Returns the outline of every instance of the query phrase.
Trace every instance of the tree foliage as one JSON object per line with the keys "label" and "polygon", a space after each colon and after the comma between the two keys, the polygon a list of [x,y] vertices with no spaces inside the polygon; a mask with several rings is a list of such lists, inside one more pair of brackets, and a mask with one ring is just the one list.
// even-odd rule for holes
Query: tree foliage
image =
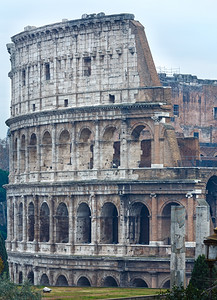
{"label": "tree foliage", "polygon": [[0,299],[3,300],[38,300],[42,299],[41,295],[42,294],[37,291],[36,292],[32,286],[31,286],[29,282],[25,282],[22,286],[19,286],[12,282],[6,277],[5,276],[1,278],[0,279]]}
{"label": "tree foliage", "polygon": [[0,258],[2,259],[3,265],[3,269],[1,273],[0,274],[0,278],[5,272],[5,276],[9,276],[9,271],[7,259],[7,254],[5,246],[5,242],[0,232]]}

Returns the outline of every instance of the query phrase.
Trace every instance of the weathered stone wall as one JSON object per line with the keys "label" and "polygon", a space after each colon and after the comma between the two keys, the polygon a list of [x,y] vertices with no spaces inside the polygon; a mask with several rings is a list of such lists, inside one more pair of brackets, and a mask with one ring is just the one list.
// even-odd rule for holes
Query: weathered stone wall
{"label": "weathered stone wall", "polygon": [[67,21],[38,28],[27,27],[24,32],[12,37],[13,43],[7,46],[11,56],[11,71],[9,75],[12,83],[11,116],[7,123],[10,128],[10,181],[7,187],[8,211],[8,232],[7,245],[11,275],[15,282],[21,283],[26,276],[35,284],[76,285],[169,287],[169,274],[171,205],[183,205],[186,209],[186,255],[188,259],[186,270],[190,276],[195,249],[194,217],[198,195],[206,200],[206,184],[209,177],[213,176],[213,170],[206,170],[199,168],[182,168],[180,164],[181,156],[173,127],[169,123],[171,112],[171,90],[160,85],[144,31],[143,26],[128,14],[109,16],[102,15],[86,16],[82,20]]}

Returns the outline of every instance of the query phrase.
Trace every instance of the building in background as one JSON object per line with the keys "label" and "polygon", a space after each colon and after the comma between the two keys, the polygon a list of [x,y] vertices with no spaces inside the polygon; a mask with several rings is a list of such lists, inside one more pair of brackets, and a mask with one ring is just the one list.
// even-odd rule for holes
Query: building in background
{"label": "building in background", "polygon": [[[142,25],[131,14],[109,15],[101,14],[83,15],[81,19],[52,24],[37,28],[29,26],[22,32],[12,37],[12,43],[7,45],[11,61],[11,117],[6,121],[10,129],[10,181],[7,187],[8,215],[8,231],[7,246],[11,276],[15,282],[20,283],[27,277],[33,284],[52,285],[168,287],[170,279],[170,232],[171,206],[183,205],[186,209],[186,273],[189,280],[195,253],[195,211],[198,204],[208,202],[212,207],[212,218],[215,225],[216,211],[216,168],[195,167],[191,162],[199,159],[199,145],[197,137],[177,139],[174,127],[171,99],[171,88],[161,86]],[[191,148],[191,158],[186,157]]]}

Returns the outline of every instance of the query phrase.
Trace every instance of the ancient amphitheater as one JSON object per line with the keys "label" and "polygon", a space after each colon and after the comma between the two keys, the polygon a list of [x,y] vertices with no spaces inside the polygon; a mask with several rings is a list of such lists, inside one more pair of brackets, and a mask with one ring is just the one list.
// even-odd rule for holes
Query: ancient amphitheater
{"label": "ancient amphitheater", "polygon": [[10,181],[7,187],[8,213],[8,231],[7,246],[11,276],[15,282],[20,283],[27,277],[35,284],[94,286],[133,286],[168,287],[170,279],[170,210],[172,205],[183,205],[186,210],[186,275],[189,279],[195,252],[196,239],[195,235],[196,205],[209,202],[212,208],[213,222],[216,216],[215,201],[216,171],[212,168],[197,168],[186,162],[185,150],[192,147],[192,159],[198,159],[197,139],[178,140],[170,123],[171,111],[171,90],[160,85],[143,26],[130,14],[107,15],[100,13],[91,15],[84,15],[78,20],[67,20],[38,28],[29,26],[22,32],[12,37],[12,43],[7,45],[11,61],[11,116],[7,121],[10,131]]}

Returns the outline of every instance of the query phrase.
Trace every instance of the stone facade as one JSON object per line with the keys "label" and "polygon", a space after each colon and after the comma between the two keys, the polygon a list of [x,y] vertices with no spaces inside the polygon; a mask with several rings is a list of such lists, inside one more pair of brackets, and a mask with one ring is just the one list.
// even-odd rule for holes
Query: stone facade
{"label": "stone facade", "polygon": [[[8,213],[8,233],[7,246],[11,276],[16,283],[27,277],[35,284],[54,285],[131,286],[168,287],[170,278],[170,240],[171,206],[183,205],[186,211],[186,277],[190,277],[195,250],[195,214],[199,199],[206,201],[206,196],[213,207],[213,221],[216,215],[215,202],[215,170],[211,168],[182,167],[182,154],[189,143],[178,143],[174,129],[170,122],[171,112],[171,89],[160,85],[143,27],[131,14],[105,16],[101,13],[97,15],[84,15],[82,19],[63,22],[38,28],[26,27],[24,31],[12,37],[12,43],[7,45],[11,60],[10,78],[12,87],[11,106],[11,116],[7,123],[10,128],[10,181],[7,187]],[[199,155],[196,147],[193,155]]]}

